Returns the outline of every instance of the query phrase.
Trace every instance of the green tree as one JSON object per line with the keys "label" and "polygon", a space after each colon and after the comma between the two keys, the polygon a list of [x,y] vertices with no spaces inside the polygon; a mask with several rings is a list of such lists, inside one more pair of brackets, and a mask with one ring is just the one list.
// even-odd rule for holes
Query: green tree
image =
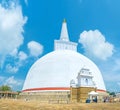
{"label": "green tree", "polygon": [[11,87],[7,85],[3,85],[0,87],[0,91],[12,91]]}
{"label": "green tree", "polygon": [[115,92],[109,92],[111,93],[108,93],[114,97],[116,96]]}

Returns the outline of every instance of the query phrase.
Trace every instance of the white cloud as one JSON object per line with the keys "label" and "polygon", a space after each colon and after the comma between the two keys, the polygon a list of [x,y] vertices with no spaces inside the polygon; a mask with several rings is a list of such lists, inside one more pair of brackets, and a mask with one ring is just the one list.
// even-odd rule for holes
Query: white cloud
{"label": "white cloud", "polygon": [[11,87],[13,91],[14,90],[21,90],[22,86],[24,81],[20,79],[16,79],[14,76],[8,77],[0,76],[0,85],[7,85]]}
{"label": "white cloud", "polygon": [[120,82],[116,83],[120,86]]}
{"label": "white cloud", "polygon": [[27,54],[22,51],[20,51],[18,55],[20,61],[26,60],[27,58]]}
{"label": "white cloud", "polygon": [[120,70],[120,58],[119,60],[120,57],[119,57],[115,59],[115,63],[113,67],[113,70],[119,72]]}
{"label": "white cloud", "polygon": [[27,44],[29,45],[27,45],[30,52],[30,55],[36,57],[37,57],[43,53],[43,46],[37,42],[36,41],[32,41]]}
{"label": "white cloud", "polygon": [[6,55],[11,54],[13,51],[13,54],[14,56],[16,52],[17,54],[17,50],[14,49],[18,49],[23,43],[24,38],[23,37],[22,33],[24,32],[23,27],[27,20],[27,17],[24,17],[22,13],[22,9],[21,6],[16,3],[11,1],[12,2],[7,3],[6,2],[7,6],[5,6],[1,4],[0,5],[0,57],[1,55],[0,59],[1,63],[0,61],[1,66],[3,61],[4,63],[4,57],[5,59]]}
{"label": "white cloud", "polygon": [[0,83],[6,78],[2,76],[1,76],[0,77]]}
{"label": "white cloud", "polygon": [[109,73],[105,72],[104,75],[104,80],[106,81],[113,82],[120,81],[120,74],[114,73],[113,72]]}
{"label": "white cloud", "polygon": [[21,80],[17,80],[13,77],[15,76],[10,76],[12,77],[7,78],[4,83],[4,85],[8,85],[13,88],[14,87],[22,85],[23,82]]}
{"label": "white cloud", "polygon": [[98,58],[102,60],[105,60],[113,55],[114,46],[110,43],[108,41],[107,43],[103,34],[102,36],[102,33],[98,30],[94,30],[96,31],[89,30],[91,31],[85,31],[80,34],[79,43],[80,43],[82,44],[84,49],[85,49],[85,54],[89,55],[87,56]]}
{"label": "white cloud", "polygon": [[18,53],[18,49],[16,47],[10,54],[11,56],[16,57]]}
{"label": "white cloud", "polygon": [[110,83],[115,82],[119,82],[120,80],[120,74],[119,73],[120,69],[120,65],[117,65],[116,60],[118,59],[118,63],[120,60],[119,59],[113,55],[113,57],[108,60],[103,62],[99,62],[99,64],[98,64],[102,74],[105,81]]}
{"label": "white cloud", "polygon": [[[6,64],[6,69],[5,67],[6,71],[6,72],[11,73],[17,73],[18,72],[20,67],[24,65],[27,58],[28,58],[27,54],[22,51],[21,51],[16,55],[16,59],[18,60],[14,60],[13,64],[12,61],[10,64]],[[14,66],[13,67],[13,65],[14,65]]]}
{"label": "white cloud", "polygon": [[19,65],[18,67],[16,66],[12,66],[9,64],[7,64],[6,67],[6,71],[9,73],[16,73],[19,69]]}

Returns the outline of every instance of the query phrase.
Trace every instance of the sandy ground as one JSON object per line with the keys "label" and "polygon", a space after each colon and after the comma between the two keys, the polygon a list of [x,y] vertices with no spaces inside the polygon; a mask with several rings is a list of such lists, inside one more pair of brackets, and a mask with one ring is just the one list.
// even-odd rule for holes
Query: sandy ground
{"label": "sandy ground", "polygon": [[22,100],[8,99],[0,99],[0,110],[120,110],[120,103],[88,103],[90,104],[83,103],[67,104],[46,104],[40,103],[37,101],[26,101]]}

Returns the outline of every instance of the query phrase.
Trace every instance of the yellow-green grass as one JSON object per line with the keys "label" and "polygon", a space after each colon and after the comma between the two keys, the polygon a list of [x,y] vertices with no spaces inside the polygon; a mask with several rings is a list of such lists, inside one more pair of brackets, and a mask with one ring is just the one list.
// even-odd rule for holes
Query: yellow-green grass
{"label": "yellow-green grass", "polygon": [[41,103],[38,101],[27,101],[23,100],[7,99],[0,99],[0,110],[120,110],[120,103],[76,103],[72,104],[74,103],[68,104],[49,104]]}

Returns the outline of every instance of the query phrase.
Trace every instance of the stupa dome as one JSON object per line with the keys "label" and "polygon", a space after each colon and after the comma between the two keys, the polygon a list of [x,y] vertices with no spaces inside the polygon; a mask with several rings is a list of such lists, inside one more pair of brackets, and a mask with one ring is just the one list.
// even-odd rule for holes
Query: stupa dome
{"label": "stupa dome", "polygon": [[77,43],[71,42],[69,39],[68,31],[67,30],[67,26],[66,22],[63,22],[61,31],[60,40],[55,40],[54,51],[51,52],[47,54],[41,58],[36,61],[32,66],[28,72],[23,88],[23,92],[27,92],[44,91],[70,91],[70,84],[71,80],[74,80],[76,84],[77,82],[77,77],[80,70],[85,67],[86,68],[90,70],[90,72],[93,77],[93,81],[98,91],[106,91],[106,90],[102,76],[100,71],[96,65],[89,59],[81,54],[77,52]]}
{"label": "stupa dome", "polygon": [[51,52],[44,56],[34,63],[32,67],[30,69],[26,78],[23,89],[25,91],[30,91],[53,90],[69,90],[70,86],[70,82],[72,79],[76,79],[77,76],[80,69],[84,67],[89,68],[93,76],[93,80],[95,83],[98,90],[106,90],[105,87],[103,79],[101,73],[96,65],[90,60],[88,58],[77,52],[69,50],[58,50]]}

